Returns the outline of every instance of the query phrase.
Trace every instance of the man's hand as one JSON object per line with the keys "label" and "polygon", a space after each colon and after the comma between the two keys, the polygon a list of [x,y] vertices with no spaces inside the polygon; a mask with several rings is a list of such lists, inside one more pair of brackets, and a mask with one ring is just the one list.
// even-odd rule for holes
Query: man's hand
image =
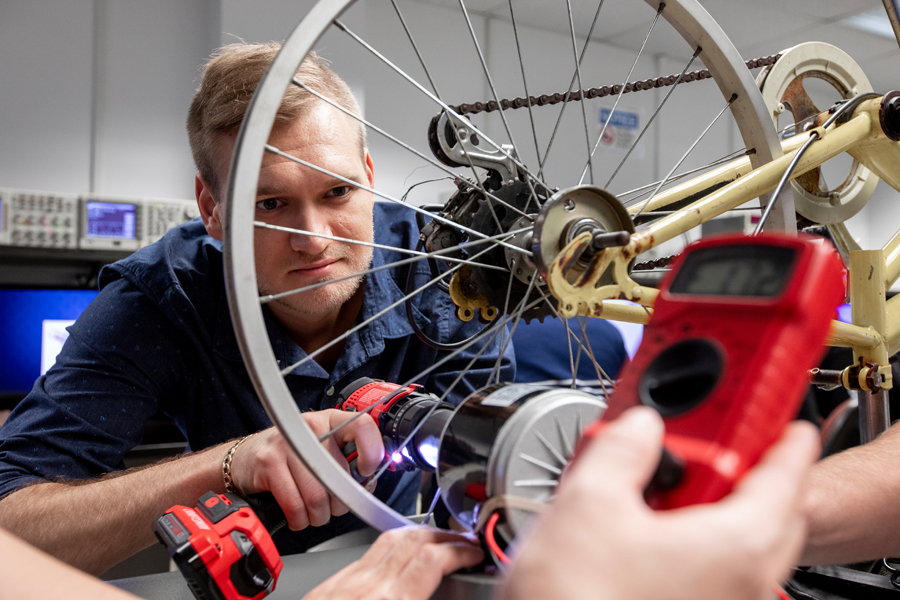
{"label": "man's hand", "polygon": [[412,526],[388,531],[382,534],[361,559],[347,566],[306,595],[303,600],[351,600],[364,599],[379,600],[384,599],[425,600],[433,594],[443,577],[459,569],[475,565],[483,561],[483,554],[479,546],[463,535],[419,526]]}
{"label": "man's hand", "polygon": [[742,481],[730,496],[717,503],[655,513],[646,504],[641,493],[653,474],[661,453],[663,425],[657,414],[646,407],[629,410],[590,445],[562,481],[555,501],[522,546],[500,596],[507,599],[541,598],[672,599],[758,599],[772,597],[772,587],[783,578],[799,554],[805,536],[806,522],[799,489],[805,472],[819,454],[815,428],[805,423],[791,424],[782,439]]}
{"label": "man's hand", "polygon": [[[235,453],[232,464],[232,475],[236,486],[244,495],[270,490],[286,516],[290,529],[297,530],[327,524],[331,517],[344,514],[349,510],[337,498],[333,497],[305,467],[276,428],[270,428],[247,439]],[[357,465],[360,475],[367,476],[373,474],[384,458],[385,451],[380,433],[372,417],[363,416],[343,428],[323,443],[339,464],[349,471],[341,449],[346,443],[355,442],[358,453]],[[304,419],[318,437],[353,418],[354,414],[332,409],[303,413]]]}

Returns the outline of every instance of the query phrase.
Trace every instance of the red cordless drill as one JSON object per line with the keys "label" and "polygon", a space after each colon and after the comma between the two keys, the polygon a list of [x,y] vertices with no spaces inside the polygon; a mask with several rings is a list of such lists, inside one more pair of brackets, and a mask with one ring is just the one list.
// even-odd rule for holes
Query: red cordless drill
{"label": "red cordless drill", "polygon": [[[232,493],[220,494],[209,492],[200,498],[195,508],[178,505],[171,508],[154,523],[154,533],[167,549],[198,600],[259,600],[272,592],[282,568],[282,561],[270,534],[285,524],[284,517],[279,508],[259,504],[256,513],[245,500]],[[273,519],[265,525],[262,519],[267,517]]]}
{"label": "red cordless drill", "polygon": [[[174,506],[155,521],[154,531],[158,539],[164,544],[198,600],[258,600],[269,594],[275,587],[283,563],[270,536],[287,523],[284,515],[271,493],[253,494],[244,499],[236,495],[210,492],[201,497],[196,507]],[[354,381],[340,392],[336,409],[352,412],[368,411],[382,433],[389,470],[411,470],[418,468],[432,472],[436,466],[438,441],[442,429],[452,412],[453,406],[428,393],[419,385],[404,386],[366,378]],[[367,481],[356,472],[357,451],[352,442],[342,449],[356,480]]]}

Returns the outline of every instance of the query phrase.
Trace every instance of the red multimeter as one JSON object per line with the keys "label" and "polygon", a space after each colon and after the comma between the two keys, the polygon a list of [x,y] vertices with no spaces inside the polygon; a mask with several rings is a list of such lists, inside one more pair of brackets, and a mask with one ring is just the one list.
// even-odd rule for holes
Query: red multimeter
{"label": "red multimeter", "polygon": [[[835,250],[818,238],[765,234],[754,237],[730,235],[704,239],[687,247],[662,284],[640,347],[632,361],[624,368],[603,420],[609,421],[630,406],[642,404],[655,408],[666,421],[664,464],[670,465],[667,485],[649,487],[646,499],[653,508],[665,509],[718,500],[727,495],[744,472],[755,464],[798,412],[807,385],[806,372],[818,364],[836,307],[845,297],[843,266]],[[603,426],[601,422],[589,433],[595,435]]]}
{"label": "red multimeter", "polygon": [[154,533],[166,547],[196,597],[201,600],[259,600],[272,592],[282,567],[282,560],[269,533],[247,502],[233,494],[219,494],[209,492],[200,498],[195,508],[178,505],[171,508],[154,523]]}

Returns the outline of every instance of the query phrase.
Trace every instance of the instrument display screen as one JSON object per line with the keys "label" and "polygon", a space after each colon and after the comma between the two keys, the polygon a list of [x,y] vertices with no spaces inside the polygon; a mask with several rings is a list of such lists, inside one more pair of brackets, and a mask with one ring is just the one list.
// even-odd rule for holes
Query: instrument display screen
{"label": "instrument display screen", "polygon": [[672,294],[739,297],[774,298],[782,293],[790,279],[797,256],[797,250],[788,247],[754,244],[710,248],[694,251],[686,259],[669,289]]}
{"label": "instrument display screen", "polygon": [[86,203],[87,215],[87,222],[86,235],[90,238],[106,238],[135,239],[136,229],[136,205],[132,204],[104,202],[91,201]]}

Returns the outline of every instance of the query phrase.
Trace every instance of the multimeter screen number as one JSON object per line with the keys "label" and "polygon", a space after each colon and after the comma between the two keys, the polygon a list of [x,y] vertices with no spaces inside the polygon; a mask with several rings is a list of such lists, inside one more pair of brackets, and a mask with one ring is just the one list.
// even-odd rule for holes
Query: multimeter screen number
{"label": "multimeter screen number", "polygon": [[693,252],[685,261],[669,290],[671,294],[741,297],[776,297],[781,294],[789,280],[797,254],[796,250],[787,247],[753,244],[703,249]]}

